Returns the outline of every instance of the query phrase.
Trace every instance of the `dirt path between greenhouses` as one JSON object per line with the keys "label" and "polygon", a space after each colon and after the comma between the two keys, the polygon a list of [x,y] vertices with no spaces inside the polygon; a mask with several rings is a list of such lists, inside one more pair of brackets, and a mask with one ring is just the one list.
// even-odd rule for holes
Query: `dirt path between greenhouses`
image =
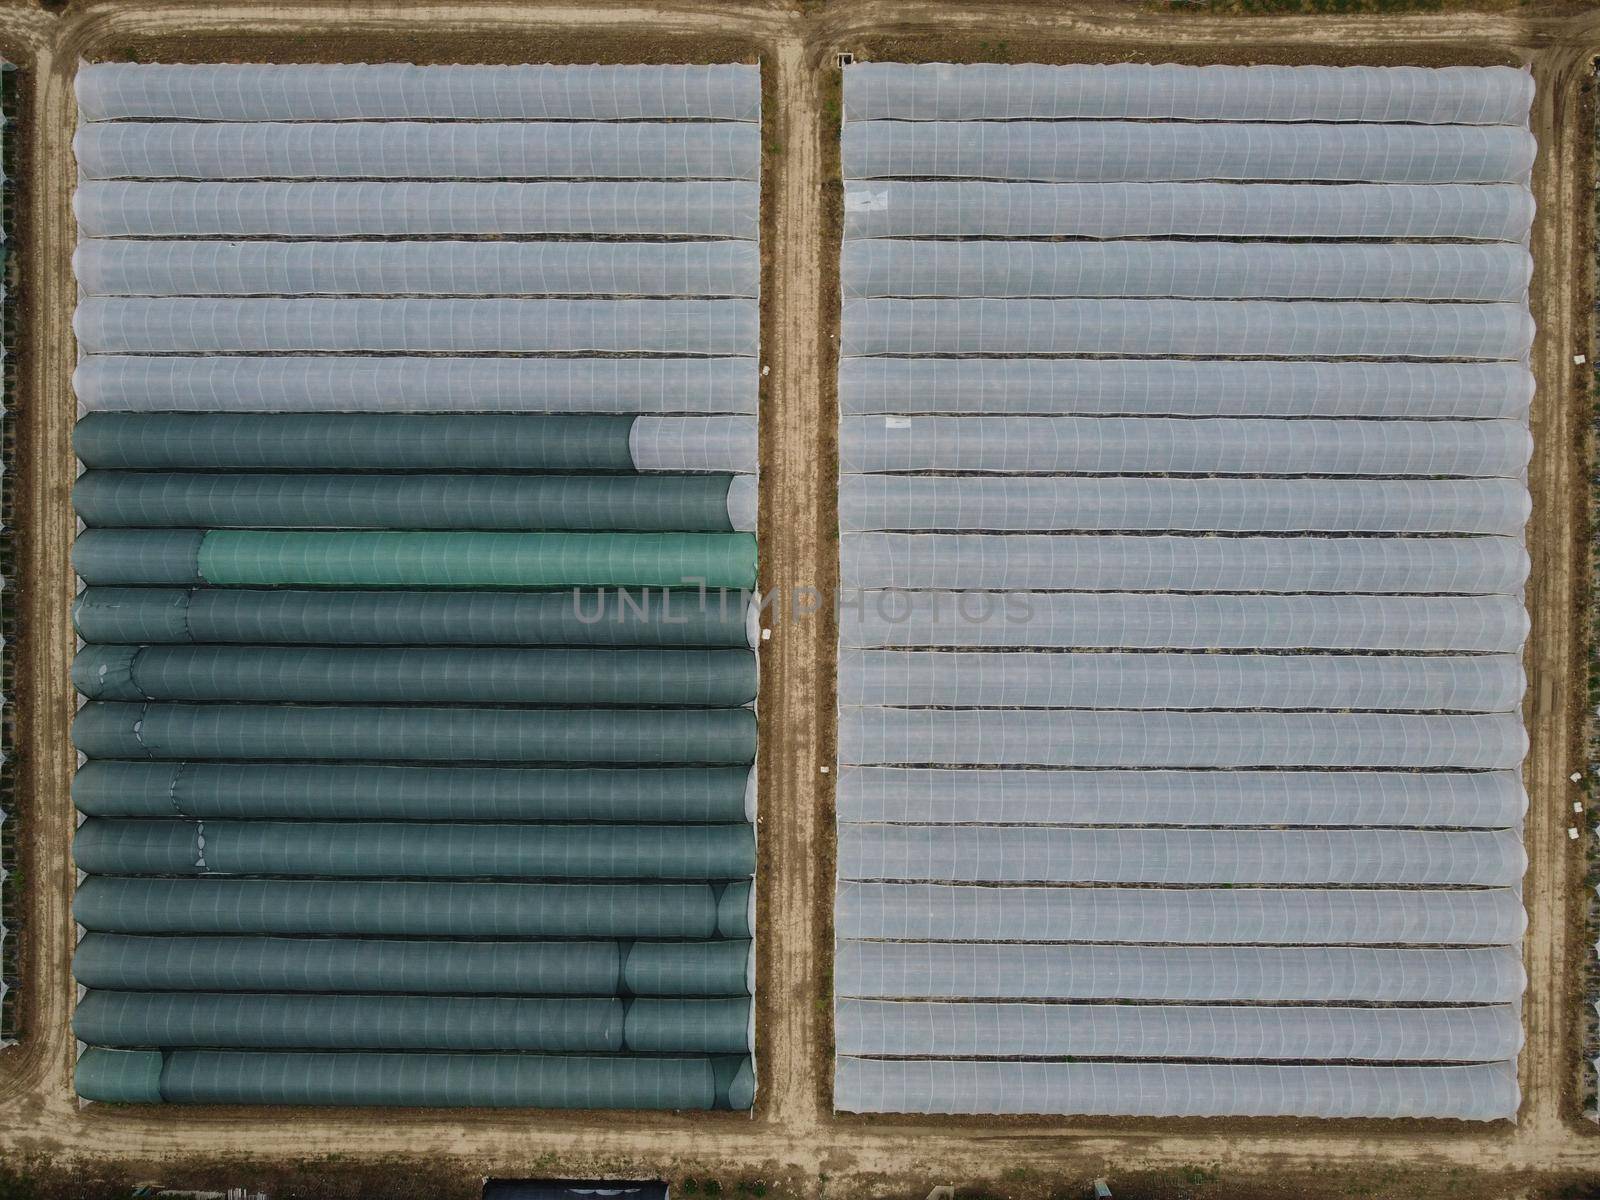
{"label": "dirt path between greenhouses", "polygon": [[[0,48],[28,74],[25,114],[10,132],[28,143],[20,253],[25,280],[17,421],[22,606],[16,689],[24,872],[23,1043],[0,1054],[0,1154],[43,1153],[67,1163],[118,1163],[169,1176],[194,1163],[293,1163],[330,1157],[404,1170],[411,1161],[479,1173],[662,1174],[678,1179],[765,1180],[769,1196],[920,1196],[935,1182],[985,1183],[995,1193],[1033,1198],[1101,1174],[1149,1173],[1149,1188],[1228,1186],[1234,1194],[1504,1195],[1600,1170],[1600,1136],[1578,1116],[1582,861],[1566,835],[1583,704],[1581,623],[1575,602],[1586,561],[1581,535],[1585,377],[1571,357],[1589,350],[1592,160],[1585,77],[1600,40],[1600,14],[1560,8],[1444,12],[1423,17],[1185,15],[1113,4],[987,5],[911,0],[768,4],[216,4],[129,0],[71,5],[63,16],[0,0]],[[79,58],[482,61],[678,61],[761,57],[766,101],[761,539],[764,588],[827,587],[836,580],[836,272],[838,200],[833,61],[838,50],[904,58],[1381,62],[1531,62],[1537,79],[1536,371],[1530,585],[1527,935],[1523,1109],[1517,1125],[1379,1122],[855,1118],[831,1112],[832,791],[834,634],[831,620],[775,618],[763,654],[759,908],[758,1102],[754,1114],[643,1114],[404,1110],[78,1108],[71,1094],[71,778],[69,658],[71,424],[72,74]]]}

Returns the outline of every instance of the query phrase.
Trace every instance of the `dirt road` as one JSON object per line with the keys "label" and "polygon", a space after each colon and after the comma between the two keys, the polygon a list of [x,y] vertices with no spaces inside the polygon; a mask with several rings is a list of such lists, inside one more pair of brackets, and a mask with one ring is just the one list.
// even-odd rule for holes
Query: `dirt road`
{"label": "dirt road", "polygon": [[[1580,852],[1566,837],[1584,694],[1574,597],[1586,557],[1574,533],[1587,484],[1579,447],[1587,381],[1571,356],[1589,352],[1591,129],[1579,95],[1600,42],[1600,12],[1439,13],[1415,18],[1194,16],[1108,5],[979,5],[912,0],[840,0],[801,4],[326,4],[88,3],[58,18],[20,0],[0,0],[0,48],[29,74],[28,107],[19,130],[30,151],[21,266],[29,282],[17,413],[25,572],[18,696],[28,893],[27,1042],[0,1055],[0,1152],[44,1151],[64,1160],[145,1164],[219,1157],[287,1162],[327,1155],[456,1162],[463,1174],[531,1169],[764,1178],[804,1197],[920,1196],[932,1183],[990,1181],[1020,1195],[1099,1173],[1217,1164],[1228,1178],[1408,1181],[1405,1194],[1503,1195],[1542,1177],[1600,1172],[1600,1135],[1577,1114]],[[832,1115],[827,1055],[831,975],[832,787],[832,621],[776,619],[764,655],[762,713],[759,1040],[760,1095],[754,1114],[593,1114],[460,1111],[79,1109],[72,1097],[70,855],[70,567],[72,226],[71,75],[79,57],[393,58],[537,61],[647,55],[667,41],[683,47],[745,46],[762,56],[768,105],[764,301],[767,376],[762,411],[762,585],[827,587],[836,578],[834,340],[837,324],[829,204],[838,202],[829,96],[834,53],[884,43],[953,56],[1104,60],[1531,62],[1538,82],[1534,310],[1537,323],[1530,648],[1527,991],[1522,1116],[1516,1127],[1376,1123],[857,1119]],[[1474,1183],[1478,1171],[1507,1182]]]}

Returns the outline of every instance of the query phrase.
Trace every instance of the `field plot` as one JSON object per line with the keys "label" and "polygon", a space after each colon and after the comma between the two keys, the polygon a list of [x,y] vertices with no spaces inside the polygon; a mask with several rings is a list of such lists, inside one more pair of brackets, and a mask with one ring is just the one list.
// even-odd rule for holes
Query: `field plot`
{"label": "field plot", "polygon": [[[16,331],[7,418],[16,433],[15,642],[12,836],[17,838],[17,1044],[0,1048],[0,1157],[57,1165],[65,1193],[96,1174],[206,1188],[476,1197],[484,1177],[670,1178],[675,1194],[911,1200],[941,1183],[1012,1200],[1088,1194],[1103,1175],[1118,1196],[1395,1194],[1430,1200],[1579,1195],[1595,1176],[1595,1125],[1581,1118],[1583,1061],[1574,965],[1593,948],[1582,923],[1584,838],[1568,838],[1587,763],[1580,741],[1590,368],[1573,360],[1592,351],[1593,60],[1600,51],[1600,14],[1578,6],[1449,0],[1439,11],[1260,14],[1249,5],[929,4],[924,1],[582,7],[526,0],[419,6],[380,0],[240,6],[134,0],[76,0],[64,7],[0,0],[0,53],[18,64],[11,152]],[[761,802],[757,977],[759,1091],[750,1113],[83,1103],[75,1090],[74,894],[73,721],[74,596],[73,429],[77,415],[148,415],[104,393],[76,407],[72,372],[98,363],[74,339],[77,158],[76,80],[85,62],[761,63],[761,357],[746,364],[760,407],[760,571],[763,590],[838,583],[838,237],[844,227],[838,55],[883,62],[984,61],[1518,65],[1533,76],[1533,345],[1527,582],[1525,813],[1518,826],[1530,861],[1523,880],[1521,1104],[1513,1121],[960,1114],[886,1115],[841,1111],[835,1089],[835,936],[838,628],[832,610],[773,626],[761,649]],[[407,385],[440,396],[441,411],[464,411],[416,373],[438,357],[508,360],[521,352],[319,351],[107,356],[198,359],[255,372],[251,359],[359,359],[395,366],[366,399],[399,416]],[[365,177],[212,181],[364,186],[400,180]],[[353,238],[470,242],[488,233],[396,233]],[[170,414],[220,411],[175,402],[159,384],[147,399]],[[1443,366],[1450,360],[1352,359],[1372,368]],[[1325,949],[1479,951],[1495,946],[1344,946]],[[1030,819],[1031,828],[1147,828],[1124,820],[1086,826]],[[1195,890],[1191,885],[1083,885],[1078,890]],[[218,232],[204,240],[297,239],[295,234]],[[1195,240],[1295,243],[1289,233]],[[1356,195],[1361,182],[1327,183],[1315,196]],[[1052,1009],[1113,1004],[1100,996],[1047,1002]],[[1234,1007],[1236,1002],[1171,999],[1154,1006]],[[1067,942],[1051,947],[1120,949],[1145,943]],[[1188,653],[1180,642],[1115,653]],[[1217,957],[1205,944],[1149,946]],[[338,226],[296,240],[343,241]],[[1096,1067],[1153,1060],[1080,1057]],[[1227,950],[1320,949],[1251,943]],[[937,356],[950,371],[977,356]],[[170,241],[195,235],[102,235]],[[262,592],[256,585],[183,591]],[[1187,1067],[1233,1060],[1164,1059]],[[1463,1010],[1476,1001],[1418,1001]]]}
{"label": "field plot", "polygon": [[1511,69],[909,66],[889,63],[845,69],[845,227],[840,371],[842,584],[862,594],[840,619],[836,1107],[851,1111],[1506,1118],[1518,1112],[1522,910],[1524,552],[1529,438],[1531,77]]}
{"label": "field plot", "polygon": [[78,776],[77,982],[78,1095],[105,1101],[701,1109],[751,1106],[756,655],[746,607],[755,579],[759,81],[756,67],[104,66],[79,73],[79,363],[77,601]]}

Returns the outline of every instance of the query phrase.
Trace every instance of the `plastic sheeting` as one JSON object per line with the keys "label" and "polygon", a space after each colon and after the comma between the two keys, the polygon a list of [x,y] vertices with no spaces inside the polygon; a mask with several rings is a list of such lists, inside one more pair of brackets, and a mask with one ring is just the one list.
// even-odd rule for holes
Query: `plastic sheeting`
{"label": "plastic sheeting", "polygon": [[383,823],[117,820],[90,817],[78,829],[73,848],[79,869],[100,875],[254,875],[335,877],[504,878],[690,880],[750,877],[754,868],[754,832],[748,823],[690,826],[622,825]]}
{"label": "plastic sheeting", "polygon": [[1527,860],[1515,831],[1445,832],[1387,829],[1299,830],[1075,829],[980,825],[946,826],[839,824],[838,874],[852,880],[915,880],[999,883],[1262,885],[1514,886],[1526,870]]}
{"label": "plastic sheeting", "polygon": [[[451,475],[192,474],[93,471],[80,476],[72,492],[78,517],[96,528],[329,529],[640,532],[732,532],[735,528],[728,476],[611,476],[456,474]],[[740,513],[741,528],[751,532],[751,523]]]}
{"label": "plastic sheeting", "polygon": [[270,992],[322,992],[604,996],[619,995],[719,996],[748,994],[751,975],[751,942],[734,939],[702,942],[480,941],[217,937],[146,937],[90,932],[80,940],[73,961],[74,977],[85,987],[124,990]]}
{"label": "plastic sheeting", "polygon": [[755,583],[755,542],[752,534],[552,533],[528,534],[485,532],[448,533],[424,531],[326,532],[127,530],[88,530],[74,542],[73,565],[86,583],[120,585],[306,586],[356,588],[678,588],[702,582],[710,589],[752,589]]}
{"label": "plastic sheeting", "polygon": [[[842,247],[841,280],[845,297],[1115,297],[1217,299],[1254,299],[1519,301],[1526,291],[1533,263],[1526,250],[1510,244],[1333,245],[1146,242],[919,241],[894,239],[847,239]],[[86,265],[111,273],[109,265],[91,258]],[[149,256],[161,262],[160,242]],[[474,265],[468,258],[461,270],[469,273]],[[696,264],[709,275],[711,264]]]}
{"label": "plastic sheeting", "polygon": [[87,181],[81,181],[73,201],[81,232],[85,237],[377,237],[487,235],[503,238],[536,235],[713,237],[755,239],[758,235],[758,183],[734,181],[524,182],[417,181],[289,182]]}
{"label": "plastic sheeting", "polygon": [[73,387],[85,409],[145,412],[332,412],[735,413],[755,415],[757,368],[754,358],[606,358],[333,356],[214,357],[95,355],[82,358],[73,375]]}
{"label": "plastic sheeting", "polygon": [[1046,66],[1042,65],[861,63],[844,72],[844,111],[848,121],[888,118],[915,120],[1014,120],[1022,118],[1126,118],[1180,120],[1286,122],[1329,121],[1526,126],[1534,90],[1530,74],[1510,67],[1391,67],[1111,65]]}
{"label": "plastic sheeting", "polygon": [[81,117],[89,121],[164,118],[196,120],[391,120],[411,118],[446,120],[595,120],[691,118],[748,121],[759,119],[759,67],[730,64],[651,66],[328,64],[173,64],[139,65],[103,63],[82,66],[75,85]]}
{"label": "plastic sheeting", "polygon": [[[841,526],[846,530],[959,529],[1022,532],[1037,530],[1174,531],[1217,533],[1519,534],[1532,506],[1522,481],[1420,478],[1223,478],[1041,476],[997,479],[963,476],[932,478],[845,474],[840,481]],[[1020,457],[1050,458],[1061,452],[1049,445],[1015,449]],[[1223,453],[1240,460],[1251,453],[1243,446],[1229,446]],[[1520,456],[1520,430],[1508,449],[1508,457]],[[1179,441],[1172,443],[1174,456],[1186,453]],[[1018,542],[1011,550],[1023,549],[1033,543]],[[1411,547],[1426,558],[1428,549]],[[1106,452],[1127,452],[1126,445]],[[1099,453],[1091,443],[1084,452]]]}
{"label": "plastic sheeting", "polygon": [[[463,1053],[445,1054],[360,1052],[122,1051],[90,1047],[76,1063],[77,1088],[83,1099],[151,1103],[436,1106],[693,1110],[752,1107],[755,1084],[751,1059],[740,1056],[690,1057],[594,1057],[505,1053]],[[137,1061],[125,1067],[118,1056]]]}
{"label": "plastic sheeting", "polygon": [[137,1046],[205,1047],[221,1045],[273,1048],[441,1050],[540,1050],[558,1052],[615,1052],[623,1049],[623,1002],[616,999],[515,999],[509,998],[220,995],[90,991],[78,1001],[73,1023],[78,1041],[101,1046]]}
{"label": "plastic sheeting", "polygon": [[207,470],[492,470],[629,471],[633,465],[627,449],[632,419],[620,416],[569,416],[393,414],[185,414],[106,413],[84,415],[74,427],[74,450],[87,467],[104,469]]}
{"label": "plastic sheeting", "polygon": [[162,1098],[160,1086],[163,1062],[162,1055],[155,1051],[113,1050],[102,1048],[92,1048],[81,1054],[74,1068],[75,1089],[81,1098],[91,1098],[97,1101],[119,1103],[144,1103],[159,1102]]}
{"label": "plastic sheeting", "polygon": [[[839,703],[841,708],[895,706],[926,708],[1189,710],[1236,709],[1461,712],[1507,712],[1519,708],[1526,683],[1517,655],[1457,656],[1227,654],[1018,651],[1000,653],[939,650],[843,650],[839,660]],[[90,649],[81,654],[74,678],[91,674],[106,658]],[[196,652],[150,648],[152,675],[167,659],[157,654],[189,656]],[[576,660],[601,674],[606,658]],[[670,651],[590,651],[585,654],[674,653]],[[564,660],[554,659],[551,670],[558,674]],[[130,669],[145,668],[143,659]]]}
{"label": "plastic sheeting", "polygon": [[561,352],[572,351],[657,354],[751,355],[758,350],[758,312],[753,304],[734,300],[300,299],[90,298],[78,304],[73,328],[85,353],[241,353],[291,351]]}
{"label": "plastic sheeting", "polygon": [[178,470],[207,469],[372,470],[573,471],[670,471],[754,469],[756,454],[755,419],[733,416],[669,416],[375,413],[241,414],[98,413],[84,416],[74,428],[74,449],[88,467]]}
{"label": "plastic sheeting", "polygon": [[1518,715],[1426,715],[1365,713],[1195,712],[1150,711],[843,708],[839,720],[839,761],[846,765],[959,765],[1190,768],[1304,767],[1311,768],[1506,769],[1519,765],[1529,742]]}
{"label": "plastic sheeting", "polygon": [[[1291,126],[1155,123],[1112,121],[907,122],[872,120],[846,122],[842,136],[843,172],[852,179],[941,177],[1073,182],[1133,182],[1241,180],[1447,184],[1523,183],[1528,179],[1536,144],[1526,128],[1302,123]],[[185,173],[171,168],[185,161],[164,144],[130,146],[120,161],[154,165],[165,171],[119,170],[119,160],[101,161],[92,142],[78,148],[80,164],[88,150],[91,178],[118,173]],[[222,156],[207,143],[204,152],[209,163]]]}
{"label": "plastic sheeting", "polygon": [[89,816],[275,819],[378,819],[456,821],[628,821],[660,823],[719,823],[753,819],[754,773],[746,767],[632,768],[568,768],[437,767],[333,763],[169,763],[99,760],[83,764],[73,776],[72,795],[77,810]]}
{"label": "plastic sheeting", "polygon": [[75,600],[72,617],[79,636],[89,643],[206,643],[372,645],[660,646],[755,647],[754,609],[722,597],[677,590],[576,590],[559,592],[328,592],[279,589],[253,591],[209,589],[87,588]]}
{"label": "plastic sheeting", "polygon": [[1518,1011],[1512,1006],[1418,1009],[1235,1006],[970,1004],[841,1000],[835,1016],[837,1051],[847,1056],[958,1057],[1188,1058],[1209,1059],[1481,1062],[1514,1057],[1522,1042]]}
{"label": "plastic sheeting", "polygon": [[1513,1004],[1520,998],[1527,982],[1518,951],[1509,947],[1426,949],[1309,946],[1305,947],[989,944],[844,940],[836,947],[835,988],[840,997],[929,997],[947,999],[1125,1000],[1132,1001],[1362,1002],[1448,1004]]}
{"label": "plastic sheeting", "polygon": [[1109,942],[1198,945],[1418,945],[1503,946],[1519,941],[1527,923],[1518,891],[1510,889],[1352,889],[1036,887],[844,882],[838,888],[835,923],[838,937],[918,941]]}
{"label": "plastic sheeting", "polygon": [[[1325,479],[1124,477],[940,478],[847,475],[840,480],[840,522],[846,530],[989,530],[1006,533],[1035,530],[1188,531],[1195,533],[1425,533],[1518,534],[1529,518],[1528,492],[1519,480],[1439,480],[1435,478],[1336,480]],[[1019,458],[1053,458],[1063,452],[1049,445],[1015,447]],[[1020,542],[1012,547],[992,546],[994,555],[1027,554],[1038,542]],[[1506,458],[1520,457],[1523,433],[1517,432]],[[1426,547],[1389,547],[1397,555],[1413,548],[1420,559],[1431,557]],[[907,552],[930,549],[931,541],[901,542]],[[1249,451],[1229,445],[1228,455],[1243,459]],[[1186,453],[1174,439],[1173,454]],[[1126,445],[1106,453],[1127,453]]]}
{"label": "plastic sheeting", "polygon": [[1529,802],[1516,771],[1447,772],[1062,770],[929,770],[853,766],[841,771],[836,788],[840,821],[935,825],[1234,826],[1262,825],[1332,827],[1379,826],[1511,828],[1521,822]]}
{"label": "plastic sheeting", "polygon": [[[753,942],[739,939],[734,914],[721,913],[718,918],[728,923],[724,940],[698,943],[678,943],[635,941],[624,948],[622,963],[622,987],[635,996],[705,996],[754,994],[756,973]],[[736,908],[740,900],[740,885],[730,885],[723,893],[722,901]],[[754,929],[747,927],[746,938]]]}
{"label": "plastic sheeting", "polygon": [[229,995],[91,991],[78,1002],[73,1025],[79,1041],[101,1046],[236,1047],[297,1049],[488,1050],[635,1053],[748,1053],[750,1002],[746,999],[570,999],[483,997]]}
{"label": "plastic sheeting", "polygon": [[550,883],[284,880],[147,879],[93,876],[80,883],[74,898],[74,916],[87,930],[119,933],[290,934],[455,937],[624,937],[670,938],[749,937],[749,928],[719,921],[718,890],[709,884],[667,883]]}
{"label": "plastic sheeting", "polygon": [[[1527,188],[1492,184],[1366,184],[1104,183],[1058,184],[886,180],[846,182],[844,237],[1133,238],[1137,237],[1449,239],[1524,242],[1529,234],[1535,205]],[[117,229],[140,218],[97,215],[94,228]],[[161,234],[174,218],[152,218],[130,230]],[[180,219],[195,225],[204,219],[186,216]],[[274,231],[257,219],[263,233]]]}
{"label": "plastic sheeting", "polygon": [[94,645],[79,651],[71,673],[78,692],[95,700],[179,700],[213,702],[520,704],[731,707],[753,703],[757,688],[755,653],[748,649],[630,649],[466,647],[366,647],[122,646]]}
{"label": "plastic sheeting", "polygon": [[865,64],[845,69],[845,239],[841,254],[839,711],[836,1106],[850,1112],[1513,1117],[1521,971],[1522,669],[1529,400],[1530,75],[1518,70]]}
{"label": "plastic sheeting", "polygon": [[731,883],[720,889],[706,883],[459,883],[335,880],[183,880],[179,878],[122,878],[99,874],[80,883],[71,906],[79,926],[108,933],[372,934],[434,938],[748,938],[752,932],[746,918],[747,883]]}
{"label": "plastic sheeting", "polygon": [[1256,1116],[1440,1118],[1487,1121],[1513,1118],[1521,1101],[1514,1062],[1459,1066],[1377,1066],[1133,1063],[1085,1063],[901,1061],[842,1057],[836,1059],[835,1090],[845,1111],[986,1114],[1058,1113],[1141,1116]]}
{"label": "plastic sheeting", "polygon": [[656,1181],[630,1180],[532,1180],[491,1178],[484,1181],[483,1200],[583,1200],[598,1188],[627,1200],[669,1200],[667,1183]]}
{"label": "plastic sheeting", "polygon": [[85,583],[106,585],[145,584],[199,585],[207,582],[199,571],[198,556],[206,534],[198,530],[149,530],[127,531],[83,530],[73,543],[72,556],[74,571]]}
{"label": "plastic sheeting", "polygon": [[1534,387],[1527,367],[1511,363],[1403,363],[1161,360],[1155,359],[954,359],[844,358],[839,369],[840,406],[843,413],[948,413],[1130,415],[1221,417],[1507,418],[1525,421]]}
{"label": "plastic sheeting", "polygon": [[[846,534],[840,541],[845,579],[855,586],[873,588],[1044,589],[1086,591],[1211,592],[1515,594],[1527,576],[1528,558],[1519,540],[1511,537],[1446,538],[1302,537],[1039,536],[971,534]],[[842,504],[842,523],[847,530],[858,524]]]}
{"label": "plastic sheeting", "polygon": [[679,587],[702,581],[709,588],[752,588],[755,582],[755,548],[753,534],[516,534],[471,533],[279,534],[256,531],[209,531],[200,546],[200,572],[207,581],[219,585],[415,586],[552,587]]}
{"label": "plastic sheeting", "polygon": [[[1319,358],[1522,359],[1532,346],[1533,324],[1524,305],[1496,303],[1312,302],[1142,300],[877,299],[845,301],[839,342],[842,355],[905,355],[1040,354]],[[91,304],[80,310],[80,339],[88,336],[94,349],[114,326]],[[736,353],[740,350],[707,348],[707,353]]]}
{"label": "plastic sheeting", "polygon": [[843,417],[840,430],[842,472],[936,471],[1018,473],[1395,476],[1520,478],[1531,454],[1532,439],[1527,427],[1516,421],[1426,422],[1391,421],[1131,418],[1111,417],[963,416]]}
{"label": "plastic sheeting", "polygon": [[757,460],[760,94],[758,67],[475,67],[115,64],[80,72],[80,368],[78,565],[93,584],[79,599],[79,682],[96,697],[78,716],[83,921],[80,1095],[127,1101],[749,1108],[753,1098],[752,1044],[755,633],[749,598],[714,590],[755,586],[756,485]]}
{"label": "plastic sheeting", "polygon": [[1525,608],[1512,596],[1280,596],[1030,592],[988,593],[876,590],[861,593],[839,609],[839,635],[842,648],[896,647],[1104,649],[1422,651],[1516,652],[1530,628]]}
{"label": "plastic sheeting", "polygon": [[[506,180],[552,178],[593,179],[759,179],[760,131],[754,124],[491,122],[458,123],[389,121],[337,123],[149,123],[135,122],[93,123],[80,126],[72,144],[82,178],[262,179],[365,178],[372,179]],[[1489,162],[1515,153],[1515,147],[1484,147]]]}
{"label": "plastic sheeting", "polygon": [[[759,467],[759,443],[756,418],[735,416],[717,417],[678,417],[640,416],[633,421],[629,433],[629,453],[636,470],[648,472],[672,471],[679,472],[734,471],[754,473]],[[734,527],[754,529],[756,504],[750,479],[735,482],[750,492],[747,500],[749,524]],[[730,491],[730,513],[739,506]]]}
{"label": "plastic sheeting", "polygon": [[[755,297],[759,282],[759,256],[753,241],[620,242],[388,241],[289,242],[137,241],[93,239],[80,242],[72,263],[83,294],[99,296],[406,295],[458,296],[611,295],[678,297]],[[1491,268],[1490,279],[1504,273]]]}
{"label": "plastic sheeting", "polygon": [[557,709],[389,706],[214,705],[92,702],[80,708],[73,724],[74,745],[90,758],[394,761],[453,763],[681,764],[740,765],[755,761],[756,717],[747,709]]}

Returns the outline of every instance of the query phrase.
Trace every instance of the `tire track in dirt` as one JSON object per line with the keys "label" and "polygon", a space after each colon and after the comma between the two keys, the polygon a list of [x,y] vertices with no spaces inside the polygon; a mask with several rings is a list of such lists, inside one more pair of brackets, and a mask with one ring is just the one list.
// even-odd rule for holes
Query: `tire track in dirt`
{"label": "tire track in dirt", "polygon": [[835,436],[818,401],[824,390],[816,352],[822,273],[819,244],[821,135],[816,77],[800,40],[789,36],[778,43],[774,63],[778,112],[771,115],[768,161],[776,165],[772,220],[774,292],[765,340],[773,382],[762,410],[763,477],[762,481],[763,587],[779,593],[778,605],[765,619],[774,631],[763,658],[775,703],[763,709],[763,834],[770,852],[760,884],[763,916],[758,944],[767,1034],[760,1049],[761,1118],[792,1130],[815,1128],[820,1116],[809,1052],[819,1039],[819,1010],[814,1001],[818,971],[813,917],[825,904],[827,882],[816,869],[817,850],[828,834],[829,815],[818,793],[821,765],[832,758],[822,739],[831,701],[832,623],[827,612],[798,613],[795,589],[815,588],[833,524],[832,480],[825,448]]}
{"label": "tire track in dirt", "polygon": [[1587,689],[1578,649],[1580,576],[1588,558],[1575,536],[1588,495],[1582,462],[1581,389],[1572,356],[1588,347],[1587,315],[1576,311],[1578,289],[1594,253],[1584,237],[1592,190],[1586,132],[1576,116],[1584,55],[1565,53],[1542,58],[1535,67],[1536,95],[1534,122],[1541,147],[1534,174],[1537,213],[1533,237],[1535,267],[1530,304],[1539,332],[1533,359],[1537,387],[1531,418],[1535,449],[1528,473],[1534,508],[1527,535],[1531,567],[1526,596],[1532,625],[1525,659],[1530,688],[1524,712],[1531,745],[1524,772],[1530,801],[1523,836],[1531,861],[1523,892],[1529,919],[1524,955],[1530,984],[1522,1010],[1526,1040],[1520,1062],[1524,1124],[1539,1130],[1560,1128],[1563,1095],[1574,1087],[1577,1068],[1569,1027],[1578,1016],[1567,986],[1569,929],[1582,888],[1582,848],[1567,837],[1573,788],[1567,776],[1579,767],[1576,735]]}
{"label": "tire track in dirt", "polygon": [[62,646],[71,647],[70,606],[74,588],[68,557],[74,532],[69,493],[75,472],[69,443],[75,408],[69,381],[74,358],[70,304],[72,294],[70,258],[76,235],[71,215],[71,155],[62,155],[61,131],[74,119],[62,71],[49,44],[40,37],[34,50],[31,104],[24,120],[34,174],[28,182],[27,239],[21,250],[29,297],[29,321],[20,338],[25,393],[12,403],[17,429],[18,487],[29,523],[21,533],[18,659],[17,736],[25,750],[18,794],[22,799],[23,859],[29,884],[23,970],[25,1040],[7,1055],[0,1096],[23,1095],[23,1102],[37,1109],[39,1091],[58,1092],[69,1083],[71,1042],[68,1030],[74,993],[70,978],[72,868],[69,845],[75,824],[68,795],[75,758],[69,734],[74,701],[61,683]]}

